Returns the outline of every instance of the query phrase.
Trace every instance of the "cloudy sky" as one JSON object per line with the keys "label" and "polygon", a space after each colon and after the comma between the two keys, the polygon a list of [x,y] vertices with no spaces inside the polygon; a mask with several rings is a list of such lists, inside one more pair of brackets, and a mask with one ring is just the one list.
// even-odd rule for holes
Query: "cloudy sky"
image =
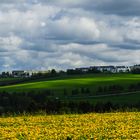
{"label": "cloudy sky", "polygon": [[94,65],[132,65],[140,63],[140,0],[0,0],[0,70],[24,69],[28,70],[32,69],[41,70],[54,68],[61,69]]}

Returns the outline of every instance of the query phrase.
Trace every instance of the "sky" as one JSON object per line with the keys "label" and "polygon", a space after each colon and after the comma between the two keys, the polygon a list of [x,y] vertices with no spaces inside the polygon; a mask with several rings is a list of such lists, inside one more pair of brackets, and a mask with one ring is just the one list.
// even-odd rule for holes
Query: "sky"
{"label": "sky", "polygon": [[32,70],[61,69],[90,66],[99,65],[132,65],[140,63],[140,0],[0,0],[0,70]]}

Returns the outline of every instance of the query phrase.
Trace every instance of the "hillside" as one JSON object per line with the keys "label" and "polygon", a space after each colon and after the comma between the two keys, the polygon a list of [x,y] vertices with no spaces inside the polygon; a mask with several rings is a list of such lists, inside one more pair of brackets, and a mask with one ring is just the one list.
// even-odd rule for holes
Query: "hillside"
{"label": "hillside", "polygon": [[38,89],[42,90],[43,89],[49,89],[60,90],[66,88],[70,89],[78,87],[86,86],[92,88],[92,87],[95,88],[98,86],[103,85],[107,85],[120,84],[126,86],[129,84],[133,83],[140,82],[140,75],[138,74],[97,74],[93,75],[89,74],[91,75],[83,75],[59,77],[55,79],[56,78],[49,79],[37,80],[37,81],[35,80],[32,82],[27,81],[27,84],[26,82],[24,83],[7,86],[1,87],[3,86],[0,86],[0,90],[11,91],[20,91]]}
{"label": "hillside", "polygon": [[55,77],[47,79],[38,79],[30,81],[24,81],[24,83],[13,84],[6,86],[0,86],[0,113],[7,112],[7,111],[14,112],[25,112],[23,111],[35,112],[40,110],[44,110],[49,113],[53,113],[72,112],[78,112],[76,113],[85,112],[83,113],[90,112],[103,112],[120,109],[121,110],[129,108],[131,109],[135,108],[140,109],[140,75],[136,74],[89,74],[87,75],[81,75],[69,76]]}

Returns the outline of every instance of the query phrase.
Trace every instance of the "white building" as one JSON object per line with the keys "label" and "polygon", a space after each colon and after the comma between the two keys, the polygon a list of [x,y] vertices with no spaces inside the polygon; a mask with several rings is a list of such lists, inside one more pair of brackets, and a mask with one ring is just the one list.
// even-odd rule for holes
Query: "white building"
{"label": "white building", "polygon": [[100,71],[103,72],[108,72],[115,73],[116,71],[115,67],[113,66],[96,66],[95,68]]}
{"label": "white building", "polygon": [[122,72],[129,72],[131,70],[130,67],[126,66],[116,66],[116,71],[117,73]]}
{"label": "white building", "polygon": [[78,68],[74,69],[82,72],[88,72],[89,70],[89,68],[88,67],[84,67],[82,68]]}

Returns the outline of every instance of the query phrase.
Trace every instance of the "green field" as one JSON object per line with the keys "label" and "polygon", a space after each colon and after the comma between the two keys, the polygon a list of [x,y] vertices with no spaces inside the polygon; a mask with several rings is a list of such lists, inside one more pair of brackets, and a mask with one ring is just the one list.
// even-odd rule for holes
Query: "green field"
{"label": "green field", "polygon": [[24,78],[0,78],[0,82],[4,82],[17,81],[22,79]]}
{"label": "green field", "polygon": [[[17,92],[22,92],[31,91],[33,92],[46,90],[48,89],[53,91],[53,96],[61,98],[63,100],[77,100],[81,101],[82,100],[100,101],[106,101],[110,100],[123,102],[128,101],[131,99],[135,101],[139,101],[140,93],[140,92],[135,93],[131,95],[123,95],[115,96],[99,97],[97,98],[93,97],[93,98],[90,96],[95,96],[96,94],[97,89],[101,86],[119,85],[123,86],[125,92],[125,88],[127,88],[130,84],[139,83],[140,81],[140,75],[138,74],[91,74],[87,75],[84,75],[68,76],[50,79],[36,80],[35,80],[31,82],[28,81],[26,84],[26,82],[18,84],[6,86],[0,86],[0,91]],[[90,95],[79,95],[79,94],[73,97],[71,97],[71,91],[76,88],[79,88],[77,89],[84,88],[89,88],[90,92]],[[67,92],[67,95],[64,95],[64,88]],[[70,98],[65,98],[67,96]]]}
{"label": "green field", "polygon": [[107,85],[120,84],[126,86],[131,83],[133,83],[140,82],[140,75],[124,74],[110,74],[106,75],[101,74],[99,75],[84,75],[69,77],[70,76],[66,77],[63,80],[60,76],[59,80],[58,77],[55,81],[55,79],[50,80],[36,81],[20,84],[12,85],[8,86],[0,87],[0,90],[20,91],[29,90],[38,89],[42,90],[43,89],[57,89],[57,90],[67,88],[85,87],[97,88],[95,87],[102,85]]}

